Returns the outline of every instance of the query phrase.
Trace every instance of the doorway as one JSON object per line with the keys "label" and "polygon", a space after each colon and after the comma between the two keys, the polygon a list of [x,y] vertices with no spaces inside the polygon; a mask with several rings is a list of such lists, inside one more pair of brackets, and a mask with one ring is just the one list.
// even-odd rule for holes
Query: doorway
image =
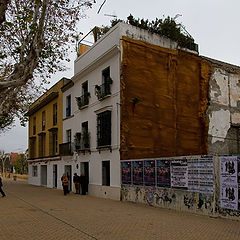
{"label": "doorway", "polygon": [[47,186],[47,165],[42,165],[41,168],[41,185],[43,186]]}
{"label": "doorway", "polygon": [[65,165],[65,172],[68,178],[69,182],[69,191],[72,191],[72,166],[70,165]]}
{"label": "doorway", "polygon": [[57,165],[53,165],[53,188],[57,188]]}
{"label": "doorway", "polygon": [[81,165],[81,174],[84,174],[86,178],[86,182],[87,184],[86,188],[86,192],[88,192],[89,176],[89,162],[82,162]]}
{"label": "doorway", "polygon": [[110,186],[110,161],[103,161],[102,164],[102,185],[106,186]]}

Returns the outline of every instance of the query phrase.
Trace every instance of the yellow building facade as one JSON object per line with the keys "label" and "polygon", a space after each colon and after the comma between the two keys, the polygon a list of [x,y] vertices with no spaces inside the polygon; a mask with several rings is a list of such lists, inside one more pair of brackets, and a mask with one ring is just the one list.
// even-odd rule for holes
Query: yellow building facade
{"label": "yellow building facade", "polygon": [[63,110],[62,102],[63,104],[62,95],[62,88],[71,80],[63,78],[58,82],[45,93],[30,106],[29,110],[25,116],[29,116],[29,140],[28,144],[29,154],[29,158],[28,156],[29,163],[34,162],[38,162],[45,161],[49,158],[59,156],[59,144],[61,144],[63,140],[62,125],[63,117],[62,108]]}

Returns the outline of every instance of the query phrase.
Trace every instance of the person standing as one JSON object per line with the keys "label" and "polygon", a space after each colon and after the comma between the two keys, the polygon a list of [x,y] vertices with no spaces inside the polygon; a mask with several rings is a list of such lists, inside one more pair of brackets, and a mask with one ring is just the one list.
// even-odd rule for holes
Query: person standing
{"label": "person standing", "polygon": [[81,174],[80,178],[80,182],[82,193],[82,195],[86,195],[87,187],[86,178],[84,174]]}
{"label": "person standing", "polygon": [[69,193],[68,189],[69,181],[67,175],[66,176],[65,172],[61,178],[63,188],[64,194],[64,195],[68,195],[66,194]]}
{"label": "person standing", "polygon": [[2,178],[0,176],[0,192],[2,195],[2,197],[5,197],[6,195],[2,189],[3,184],[2,183]]}
{"label": "person standing", "polygon": [[80,194],[80,178],[79,180],[80,177],[76,174],[78,173],[74,173],[73,181],[75,185],[76,194]]}

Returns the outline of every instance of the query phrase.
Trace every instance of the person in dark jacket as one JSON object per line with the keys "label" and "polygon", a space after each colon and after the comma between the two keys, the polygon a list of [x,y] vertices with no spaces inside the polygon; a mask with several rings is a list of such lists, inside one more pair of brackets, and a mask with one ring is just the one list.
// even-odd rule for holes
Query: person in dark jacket
{"label": "person in dark jacket", "polygon": [[74,173],[73,181],[75,185],[76,194],[80,194],[80,176],[77,175],[77,173]]}
{"label": "person in dark jacket", "polygon": [[6,195],[2,189],[2,185],[3,187],[1,176],[0,178],[0,192],[2,195],[2,197],[5,197]]}
{"label": "person in dark jacket", "polygon": [[86,195],[87,187],[87,182],[86,178],[84,174],[81,174],[80,179],[80,183],[82,191],[82,195]]}

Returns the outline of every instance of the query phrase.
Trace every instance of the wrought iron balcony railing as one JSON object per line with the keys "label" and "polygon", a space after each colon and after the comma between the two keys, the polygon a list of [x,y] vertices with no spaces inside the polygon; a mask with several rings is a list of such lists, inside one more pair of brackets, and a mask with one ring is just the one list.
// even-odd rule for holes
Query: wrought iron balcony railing
{"label": "wrought iron balcony railing", "polygon": [[81,109],[89,104],[89,101],[90,93],[88,92],[79,97],[76,97],[77,105],[78,103],[78,108]]}
{"label": "wrought iron balcony railing", "polygon": [[111,83],[105,83],[101,85],[96,85],[95,88],[95,93],[97,96],[99,100],[104,98],[109,95],[111,95]]}
{"label": "wrought iron balcony railing", "polygon": [[71,142],[66,142],[68,143],[59,144],[59,154],[62,156],[66,156],[73,155],[74,148],[74,144]]}
{"label": "wrought iron balcony railing", "polygon": [[84,133],[79,133],[78,138],[75,139],[75,149],[76,151],[89,150],[90,148],[90,133],[88,132]]}

